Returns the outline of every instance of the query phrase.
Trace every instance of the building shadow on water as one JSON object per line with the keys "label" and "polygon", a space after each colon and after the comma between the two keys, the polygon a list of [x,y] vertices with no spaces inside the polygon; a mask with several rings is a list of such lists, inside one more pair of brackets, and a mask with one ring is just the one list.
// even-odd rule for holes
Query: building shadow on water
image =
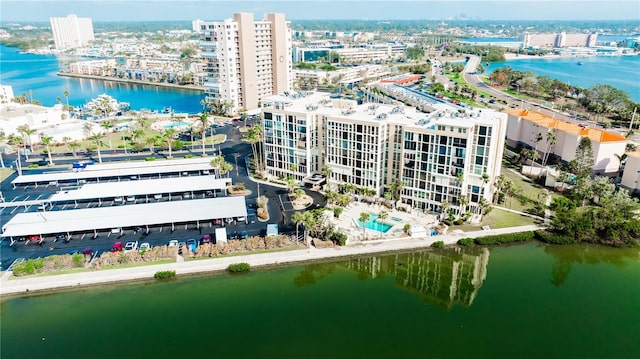
{"label": "building shadow on water", "polygon": [[393,276],[398,287],[417,294],[423,302],[440,306],[448,310],[456,303],[467,307],[471,305],[477,295],[479,289],[486,278],[486,271],[489,260],[489,250],[485,248],[447,248],[417,252],[356,258],[345,261],[326,263],[307,264],[298,274],[294,280],[296,286],[312,285],[329,276],[339,268],[344,268],[357,273],[358,279],[365,280]]}

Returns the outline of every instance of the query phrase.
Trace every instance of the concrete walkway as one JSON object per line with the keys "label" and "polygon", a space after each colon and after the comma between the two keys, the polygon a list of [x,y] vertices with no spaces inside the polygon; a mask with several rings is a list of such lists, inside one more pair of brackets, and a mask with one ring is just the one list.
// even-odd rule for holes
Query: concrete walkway
{"label": "concrete walkway", "polygon": [[60,290],[111,283],[153,279],[155,272],[167,270],[175,270],[177,275],[185,275],[226,270],[229,264],[244,262],[248,263],[253,267],[280,265],[351,256],[366,255],[378,253],[426,248],[436,241],[442,241],[446,244],[455,244],[460,238],[469,237],[473,238],[491,235],[529,231],[544,228],[537,225],[524,226],[490,230],[469,232],[458,234],[435,236],[423,238],[402,238],[366,241],[353,243],[348,246],[323,249],[303,249],[279,252],[264,253],[195,260],[177,263],[161,264],[119,269],[103,269],[98,271],[44,276],[19,279],[4,274],[0,280],[0,296],[25,294],[41,291]]}

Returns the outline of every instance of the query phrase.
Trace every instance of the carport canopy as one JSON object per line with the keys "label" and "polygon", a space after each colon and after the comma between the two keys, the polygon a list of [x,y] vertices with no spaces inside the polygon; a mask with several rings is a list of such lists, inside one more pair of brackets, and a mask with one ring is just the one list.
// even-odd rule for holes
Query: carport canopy
{"label": "carport canopy", "polygon": [[195,163],[191,164],[165,166],[130,168],[125,168],[102,170],[73,172],[69,171],[63,172],[50,172],[39,174],[24,175],[16,177],[12,182],[13,186],[20,185],[56,182],[66,182],[93,179],[113,178],[115,177],[119,178],[135,176],[135,177],[151,175],[160,175],[170,173],[177,173],[198,171],[211,170],[212,168],[209,163]]}
{"label": "carport canopy", "polygon": [[153,179],[144,179],[137,181],[94,183],[86,184],[77,189],[59,191],[48,198],[45,202],[58,202],[110,198],[121,196],[144,196],[158,194],[192,192],[196,192],[212,190],[224,190],[232,180],[227,178],[219,179],[215,179],[214,176],[188,176],[188,177]]}
{"label": "carport canopy", "polygon": [[140,226],[182,223],[237,217],[246,217],[247,213],[244,196],[237,196],[152,203],[58,211],[29,213],[21,213],[16,215],[2,227],[2,237],[17,237],[33,235],[42,235],[77,232],[87,232],[99,230]]}

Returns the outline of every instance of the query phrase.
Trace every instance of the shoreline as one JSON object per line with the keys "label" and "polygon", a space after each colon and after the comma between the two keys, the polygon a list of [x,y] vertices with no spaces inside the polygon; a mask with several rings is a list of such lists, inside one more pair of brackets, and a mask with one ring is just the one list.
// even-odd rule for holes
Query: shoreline
{"label": "shoreline", "polygon": [[128,268],[108,269],[102,269],[98,271],[66,274],[55,274],[29,278],[12,277],[11,272],[4,271],[0,280],[0,297],[20,296],[41,293],[49,293],[91,287],[153,280],[156,272],[169,270],[176,271],[177,277],[220,272],[225,271],[229,264],[245,262],[250,264],[252,268],[263,268],[285,266],[327,260],[430,248],[433,242],[442,241],[447,245],[452,245],[462,238],[474,238],[507,233],[514,233],[538,230],[545,227],[538,225],[523,226],[489,230],[484,230],[419,238],[399,238],[356,242],[343,247],[336,247],[323,249],[309,248],[276,252],[248,254],[161,264],[153,264]]}
{"label": "shoreline", "polygon": [[636,56],[640,55],[638,53],[624,54],[607,55],[587,54],[562,54],[540,55],[542,56],[534,55],[526,55],[520,54],[506,53],[504,54],[505,62],[509,61],[522,60],[545,59],[579,59],[583,58],[606,57],[617,57]]}
{"label": "shoreline", "polygon": [[204,92],[204,87],[193,85],[181,85],[165,83],[159,83],[147,81],[140,80],[124,79],[111,77],[91,75],[80,74],[60,71],[56,75],[63,77],[67,77],[98,80],[105,81],[109,81],[121,83],[125,83],[142,85],[158,87],[175,89],[179,89],[190,92]]}

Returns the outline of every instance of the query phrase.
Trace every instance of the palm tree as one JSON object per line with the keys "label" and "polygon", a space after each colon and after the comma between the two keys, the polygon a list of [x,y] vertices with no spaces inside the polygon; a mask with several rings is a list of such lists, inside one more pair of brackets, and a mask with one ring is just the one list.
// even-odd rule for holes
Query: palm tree
{"label": "palm tree", "polygon": [[172,158],[172,147],[174,140],[174,136],[176,132],[176,130],[172,128],[170,128],[165,130],[162,136],[162,140],[168,145],[168,149],[169,153],[168,154],[168,158]]}
{"label": "palm tree", "polygon": [[[538,132],[533,142],[535,143],[534,149],[537,154],[538,152],[538,147],[537,149],[538,144],[542,141],[544,137],[543,137],[542,133]],[[539,158],[539,153],[538,156],[537,158]],[[535,163],[535,160],[532,161]],[[533,167],[533,164],[532,165]]]}
{"label": "palm tree", "polygon": [[233,169],[233,165],[232,165],[225,160],[224,156],[220,155],[215,155],[210,162],[211,167],[215,169],[217,173],[217,176],[220,177],[224,174],[228,173],[229,172]]}
{"label": "palm tree", "polygon": [[389,186],[391,193],[392,199],[394,200],[394,204],[393,205],[395,209],[396,203],[400,200],[402,189],[403,191],[404,183],[401,181],[392,181]]}
{"label": "palm tree", "polygon": [[466,211],[466,207],[469,203],[470,200],[468,196],[466,195],[458,197],[458,201],[460,206],[460,216],[463,216]]}
{"label": "palm tree", "polygon": [[140,143],[140,139],[141,139],[145,132],[144,129],[140,128],[135,128],[137,129],[134,129],[131,136],[135,143]]}
{"label": "palm tree", "polygon": [[310,246],[308,239],[309,230],[315,227],[317,223],[316,217],[312,211],[309,211],[304,213],[304,219],[303,223],[304,227],[304,233],[305,241],[307,245],[308,248]]}
{"label": "palm tree", "polygon": [[301,212],[294,212],[291,218],[291,219],[296,225],[296,241],[298,240],[299,236],[299,225],[305,222],[305,215]]}
{"label": "palm tree", "polygon": [[[380,222],[383,222],[388,218],[389,214],[387,211],[383,210],[381,210],[378,214],[378,220],[379,218]],[[383,232],[381,230],[380,235],[381,239],[382,237]]]}
{"label": "palm tree", "polygon": [[202,156],[205,157],[206,155],[205,149],[206,143],[206,132],[209,126],[210,122],[209,118],[208,120],[209,115],[206,113],[202,113],[198,119],[197,122],[199,122],[200,126],[201,135],[202,143]]}
{"label": "palm tree", "polygon": [[146,137],[145,142],[146,145],[149,145],[150,151],[153,155],[155,147],[155,146],[159,139],[159,136],[155,135],[151,136]]}
{"label": "palm tree", "polygon": [[321,174],[325,176],[325,183],[328,187],[329,185],[329,178],[332,172],[333,172],[332,168],[325,164],[324,164],[321,169]]}
{"label": "palm tree", "polygon": [[287,189],[289,193],[289,195],[292,195],[298,185],[298,183],[293,176],[289,176],[289,177],[287,181]]}
{"label": "palm tree", "polygon": [[542,167],[546,166],[548,160],[553,147],[557,142],[557,138],[555,132],[551,131],[548,131],[547,134],[546,139],[547,145],[544,156],[543,157],[542,163]]}
{"label": "palm tree", "polygon": [[44,145],[47,152],[49,163],[49,165],[53,165],[51,149],[51,145],[54,138],[50,136],[46,136],[43,132],[40,136],[41,136],[41,143]]}
{"label": "palm tree", "polygon": [[69,110],[69,92],[70,91],[66,90],[64,91],[64,95],[66,99],[66,109]]}
{"label": "palm tree", "polygon": [[262,140],[262,128],[259,126],[254,126],[249,130],[247,134],[243,139],[251,144],[253,153],[254,163],[256,167],[256,172],[261,172],[262,170],[261,158],[259,152],[258,145]]}
{"label": "palm tree", "polygon": [[[35,129],[31,129],[27,124],[17,127],[17,131],[22,134],[25,139],[25,146],[26,148],[27,142],[30,147],[31,147],[31,151],[33,148],[31,136],[31,135],[37,132]],[[30,152],[25,149],[25,157],[28,161],[28,153]]]}
{"label": "palm tree", "polygon": [[365,223],[369,221],[370,217],[370,214],[367,212],[361,212],[360,217],[359,215],[359,220],[362,224],[363,234],[363,239],[366,239],[366,230]]}
{"label": "palm tree", "polygon": [[75,141],[68,143],[68,147],[70,148],[72,152],[74,157],[78,156],[77,155],[77,149],[81,147],[81,145],[79,142]]}
{"label": "palm tree", "polygon": [[62,143],[68,150],[69,148],[69,144],[71,141],[72,140],[71,137],[65,136],[63,137],[62,138]]}
{"label": "palm tree", "polygon": [[102,163],[100,148],[103,144],[101,140],[102,138],[102,134],[100,133],[93,133],[89,138],[90,140],[95,141],[95,142],[97,146],[97,151],[98,159],[99,163]]}

